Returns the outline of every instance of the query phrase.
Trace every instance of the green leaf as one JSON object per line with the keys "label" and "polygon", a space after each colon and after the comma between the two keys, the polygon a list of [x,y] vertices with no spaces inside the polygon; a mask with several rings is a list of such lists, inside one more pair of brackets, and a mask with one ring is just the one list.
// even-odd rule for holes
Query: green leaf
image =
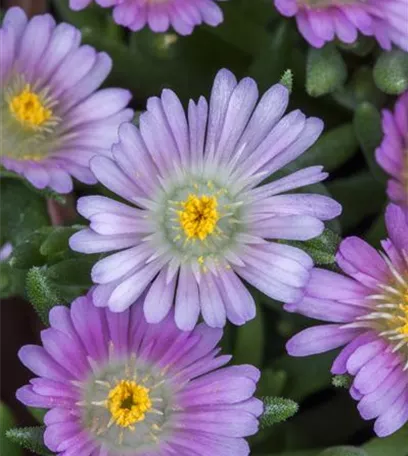
{"label": "green leaf", "polygon": [[40,253],[44,256],[49,257],[58,256],[66,252],[69,248],[69,244],[68,242],[70,237],[79,230],[83,228],[82,226],[73,226],[71,227],[58,227],[53,229],[45,240],[40,247]]}
{"label": "green leaf", "polygon": [[348,161],[358,151],[359,147],[354,128],[352,124],[344,124],[324,133],[319,139],[306,153],[302,155],[294,162],[294,166],[300,169],[305,167],[317,165],[324,166],[325,171],[332,172]]}
{"label": "green leaf", "polygon": [[26,271],[18,269],[12,268],[9,263],[5,262],[0,262],[0,298],[5,299],[12,296],[23,296],[25,289],[25,281]]}
{"label": "green leaf", "polygon": [[384,186],[374,179],[370,173],[364,171],[348,177],[339,179],[327,184],[328,189],[334,199],[340,203],[343,207],[343,211],[340,217],[341,225],[344,231],[350,230],[363,221],[366,216],[373,215],[379,211],[386,200],[386,195]]}
{"label": "green leaf", "polygon": [[48,316],[51,309],[55,306],[61,304],[61,298],[58,292],[47,276],[45,268],[34,267],[28,271],[26,281],[26,289],[29,300],[45,325],[49,324]]}
{"label": "green leaf", "polygon": [[251,364],[260,368],[262,362],[264,341],[264,332],[263,317],[261,308],[258,305],[255,318],[244,325],[238,327],[236,331],[236,337],[233,360],[238,364]]}
{"label": "green leaf", "polygon": [[303,358],[295,358],[285,355],[275,361],[273,368],[284,371],[287,375],[287,380],[283,393],[285,397],[290,397],[299,402],[306,397],[322,389],[330,386],[331,378],[330,369],[333,359],[333,353],[327,353],[311,358],[307,357]]}
{"label": "green leaf", "polygon": [[44,444],[44,440],[43,438],[45,427],[39,426],[35,427],[15,428],[11,429],[6,432],[6,436],[13,442],[17,443],[24,448],[32,452],[41,456],[52,456],[52,453],[48,450]]}
{"label": "green leaf", "polygon": [[288,90],[290,94],[292,92],[293,84],[293,74],[291,70],[290,69],[286,69],[280,80],[280,84],[284,85]]}
{"label": "green leaf", "polygon": [[303,242],[297,241],[286,242],[303,250],[311,256],[316,266],[317,265],[331,265],[335,264],[335,256],[337,252],[338,246],[341,241],[341,239],[339,235],[329,229],[325,229],[325,231],[318,237],[308,241]]}
{"label": "green leaf", "polygon": [[265,396],[280,396],[284,390],[285,384],[287,380],[287,373],[282,370],[275,370],[271,368],[267,368],[262,370],[262,374],[259,382],[257,391],[260,397]]}
{"label": "green leaf", "polygon": [[335,447],[327,449],[318,454],[318,456],[369,456],[365,450],[359,448],[348,446],[338,446],[340,447]]}
{"label": "green leaf", "polygon": [[40,266],[46,264],[46,258],[41,254],[40,250],[41,246],[53,228],[51,227],[43,227],[29,235],[19,243],[13,247],[12,255],[9,262],[13,268],[22,269],[28,269],[33,266]]}
{"label": "green leaf", "polygon": [[37,229],[49,223],[45,200],[40,196],[31,191],[21,181],[13,179],[3,178],[0,181],[1,206],[0,204],[0,246],[8,241],[12,243],[14,247],[28,235]]}
{"label": "green leaf", "polygon": [[348,389],[351,387],[352,383],[352,378],[350,375],[346,374],[341,374],[343,375],[337,375],[333,376],[332,381],[333,386],[337,388],[343,388]]}
{"label": "green leaf", "polygon": [[[288,77],[286,68],[290,65],[290,50],[293,43],[291,32],[290,24],[286,22],[282,22],[277,27],[269,38],[268,43],[262,47],[254,59],[248,71],[249,76],[256,80],[260,90],[267,90],[271,85],[276,83],[283,75]],[[292,89],[291,79],[287,82]]]}
{"label": "green leaf", "polygon": [[408,440],[408,429],[406,426],[400,430],[392,435],[388,437],[384,438],[375,438],[371,440],[366,444],[363,447],[367,452],[369,456],[407,456]]}
{"label": "green leaf", "polygon": [[309,49],[306,72],[306,88],[307,92],[310,96],[317,97],[331,93],[343,85],[347,77],[347,70],[346,65],[340,53],[333,44],[329,44],[319,50],[311,47]]}
{"label": "green leaf", "polygon": [[91,270],[96,261],[95,254],[90,257],[70,259],[58,263],[52,266],[47,269],[47,277],[59,285],[74,285],[80,287],[90,287],[92,283],[90,278]]}
{"label": "green leaf", "polygon": [[261,428],[268,427],[281,422],[285,421],[296,414],[299,408],[298,404],[292,400],[284,398],[278,397],[263,397],[264,407],[264,411],[260,419],[260,424]]}
{"label": "green leaf", "polygon": [[373,176],[381,182],[386,182],[386,174],[377,163],[375,157],[375,152],[377,148],[381,143],[383,135],[382,130],[381,116],[376,107],[369,103],[362,103],[356,110],[353,121],[355,132],[364,154],[366,161]]}
{"label": "green leaf", "polygon": [[31,415],[35,418],[38,423],[43,424],[44,420],[44,417],[48,410],[39,408],[31,407],[27,407],[27,408]]}
{"label": "green leaf", "polygon": [[4,403],[0,402],[0,447],[2,455],[7,456],[21,456],[21,450],[18,445],[7,439],[5,435],[7,431],[15,425],[15,421],[13,416],[10,410]]}
{"label": "green leaf", "polygon": [[368,230],[364,234],[364,239],[371,245],[379,249],[381,245],[381,240],[387,239],[387,230],[385,224],[385,220],[383,211],[374,221]]}
{"label": "green leaf", "polygon": [[408,54],[401,50],[394,49],[394,50],[388,52],[384,52],[381,54],[374,67],[374,79],[377,86],[384,92],[390,95],[397,95],[401,94],[408,89]]}
{"label": "green leaf", "polygon": [[371,37],[363,36],[365,35],[360,35],[358,39],[354,42],[350,44],[344,43],[340,41],[336,42],[336,45],[340,48],[344,50],[352,53],[358,56],[363,57],[369,55],[374,49],[376,44],[375,40]]}

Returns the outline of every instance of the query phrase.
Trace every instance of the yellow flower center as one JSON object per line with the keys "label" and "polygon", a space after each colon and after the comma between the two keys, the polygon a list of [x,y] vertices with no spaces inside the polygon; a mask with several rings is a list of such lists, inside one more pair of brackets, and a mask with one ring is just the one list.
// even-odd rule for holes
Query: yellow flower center
{"label": "yellow flower center", "polygon": [[188,239],[194,239],[198,238],[202,241],[209,235],[213,233],[215,229],[220,216],[217,210],[218,203],[216,197],[204,195],[198,196],[190,193],[187,200],[181,203],[182,210],[178,212],[180,224],[184,231],[184,232]]}
{"label": "yellow flower center", "polygon": [[112,420],[119,426],[125,428],[132,428],[134,424],[140,421],[143,421],[145,417],[145,413],[149,411],[152,407],[152,403],[149,396],[149,388],[138,385],[135,381],[125,380],[121,380],[116,386],[109,391],[107,401],[107,407],[112,416]]}
{"label": "yellow flower center", "polygon": [[400,315],[396,317],[397,319],[397,323],[400,323],[400,325],[398,329],[397,328],[398,333],[408,336],[408,290],[407,290],[403,297],[403,303],[399,305]]}
{"label": "yellow flower center", "polygon": [[28,127],[34,129],[39,126],[40,126],[52,117],[52,111],[44,106],[40,98],[36,93],[32,91],[30,85],[26,84],[23,91],[19,94],[13,97],[9,102],[9,107],[10,111],[19,122]]}

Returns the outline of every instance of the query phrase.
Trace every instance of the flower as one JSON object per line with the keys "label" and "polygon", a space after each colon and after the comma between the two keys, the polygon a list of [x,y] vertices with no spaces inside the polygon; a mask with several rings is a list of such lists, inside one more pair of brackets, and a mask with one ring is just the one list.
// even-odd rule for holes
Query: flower
{"label": "flower", "polygon": [[17,391],[17,397],[24,405],[50,409],[44,419],[46,427],[44,438],[46,446],[60,456],[88,456],[97,454],[106,456],[171,455],[187,456],[197,454],[210,456],[228,454],[242,456],[250,454],[245,437],[258,432],[258,416],[263,412],[262,402],[253,396],[260,373],[257,369],[249,365],[224,367],[232,356],[220,355],[217,347],[223,331],[200,324],[191,332],[183,332],[177,329],[171,316],[158,325],[149,325],[143,317],[142,305],[136,305],[120,315],[95,307],[89,295],[75,299],[70,308],[62,306],[54,307],[50,313],[51,328],[41,331],[42,346],[28,345],[20,349],[19,356],[24,365],[38,376]]}
{"label": "flower", "polygon": [[96,90],[110,73],[111,59],[104,53],[98,53],[88,45],[80,46],[80,31],[70,25],[63,23],[56,26],[54,19],[49,14],[36,16],[29,21],[21,8],[10,8],[5,15],[0,33],[0,120],[1,124],[0,149],[0,164],[6,168],[22,175],[37,188],[50,187],[61,194],[72,191],[72,176],[87,184],[96,183],[89,169],[89,159],[96,155],[108,155],[110,146],[117,138],[117,129],[122,121],[130,121],[133,111],[125,108],[130,98],[129,91],[118,89]]}
{"label": "flower", "polygon": [[[182,35],[187,35],[191,34],[195,26],[204,23],[214,27],[219,25],[223,20],[223,14],[221,9],[216,3],[217,0],[96,0],[96,3],[103,7],[114,7],[113,13],[113,17],[116,23],[127,27],[133,31],[139,31],[148,24],[151,30],[155,32],[166,32],[171,25],[176,32]],[[70,7],[74,10],[79,10],[85,8],[90,4],[91,0],[70,0]]]}
{"label": "flower", "polygon": [[9,242],[7,242],[1,246],[0,249],[0,263],[5,262],[9,258],[12,253],[13,249],[12,244]]}
{"label": "flower", "polygon": [[287,310],[331,323],[310,328],[294,336],[287,344],[288,352],[294,356],[304,356],[324,352],[341,346],[345,346],[333,363],[332,374],[351,374],[354,378],[350,393],[359,402],[358,409],[364,419],[376,419],[374,429],[380,437],[386,436],[396,431],[408,421],[408,224],[400,208],[390,204],[386,212],[386,222],[390,239],[382,242],[384,252],[379,252],[358,237],[347,238],[341,243],[337,257],[337,264],[347,276],[318,268],[314,269],[304,299],[286,306]]}
{"label": "flower", "polygon": [[408,92],[405,92],[398,100],[395,106],[394,116],[389,110],[384,110],[382,114],[382,123],[384,134],[384,138],[380,146],[376,151],[376,159],[378,163],[391,177],[388,183],[388,195],[391,201],[400,206],[405,213],[408,221]]}
{"label": "flower", "polygon": [[307,283],[313,260],[301,250],[269,239],[307,240],[318,236],[324,229],[323,221],[337,216],[341,209],[337,203],[325,196],[309,194],[280,195],[284,192],[321,181],[327,176],[319,166],[310,167],[262,186],[258,186],[265,178],[302,154],[319,136],[323,127],[322,120],[307,117],[297,109],[282,118],[288,103],[288,90],[280,84],[273,86],[262,98],[257,107],[258,91],[255,81],[247,77],[238,83],[230,71],[221,70],[215,80],[209,106],[202,96],[197,104],[190,100],[187,117],[177,96],[171,90],[164,90],[160,99],[155,97],[148,100],[147,111],[140,116],[140,130],[128,122],[119,129],[120,143],[113,146],[113,158],[95,157],[91,162],[91,168],[99,182],[131,204],[126,204],[101,196],[82,197],[78,202],[78,211],[91,222],[90,227],[75,234],[70,240],[71,249],[84,253],[120,251],[97,262],[92,271],[93,282],[97,284],[93,295],[96,306],[108,306],[113,312],[120,312],[130,306],[145,289],[150,288],[144,305],[147,322],[159,322],[166,316],[175,301],[175,318],[179,329],[193,329],[201,310],[204,319],[209,326],[222,327],[228,319],[239,326],[255,316],[254,300],[236,274],[273,298],[284,301],[296,301],[302,294],[302,287]]}
{"label": "flower", "polygon": [[313,47],[319,48],[336,37],[346,43],[353,43],[358,38],[358,31],[367,36],[374,36],[383,49],[390,50],[394,44],[408,52],[408,30],[406,26],[408,6],[408,0],[279,0],[275,0],[275,6],[282,15],[289,17],[295,16],[300,33]]}

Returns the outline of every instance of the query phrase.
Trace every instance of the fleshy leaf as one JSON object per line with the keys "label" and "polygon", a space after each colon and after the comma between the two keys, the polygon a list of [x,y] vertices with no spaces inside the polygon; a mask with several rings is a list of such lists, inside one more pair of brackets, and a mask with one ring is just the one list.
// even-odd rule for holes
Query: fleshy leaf
{"label": "fleshy leaf", "polygon": [[290,418],[296,414],[299,408],[298,404],[294,401],[290,399],[278,397],[263,397],[264,407],[264,412],[260,420],[261,426],[262,428],[271,426],[278,423],[285,421]]}
{"label": "fleshy leaf", "polygon": [[42,425],[37,427],[14,428],[7,431],[6,434],[7,438],[23,447],[24,448],[32,452],[41,456],[52,456],[52,453],[45,447],[43,437],[45,428]]}

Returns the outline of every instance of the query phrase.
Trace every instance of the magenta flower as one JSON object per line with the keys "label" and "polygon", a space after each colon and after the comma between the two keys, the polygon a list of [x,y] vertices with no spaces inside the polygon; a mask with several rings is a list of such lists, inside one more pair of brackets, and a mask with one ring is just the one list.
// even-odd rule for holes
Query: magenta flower
{"label": "magenta flower", "polygon": [[219,354],[218,344],[223,332],[200,323],[192,332],[181,332],[175,325],[171,315],[159,325],[150,325],[143,319],[142,304],[132,306],[131,310],[118,314],[95,307],[90,296],[77,298],[69,309],[60,305],[50,311],[51,328],[41,332],[43,346],[27,345],[20,350],[19,356],[24,365],[38,376],[17,391],[17,397],[24,405],[50,409],[45,416],[46,429],[44,439],[48,448],[60,456],[143,456],[183,456],[200,455],[205,456],[224,455],[245,456],[249,454],[249,447],[244,437],[257,433],[258,419],[263,410],[262,402],[253,397],[260,374],[257,369],[249,365],[224,367],[232,357]]}
{"label": "magenta flower", "polygon": [[376,159],[379,164],[391,177],[388,183],[388,195],[391,201],[400,206],[405,213],[408,221],[408,92],[405,92],[398,100],[395,106],[394,116],[388,109],[383,111],[383,124],[384,138],[382,143],[376,151]]}
{"label": "magenta flower", "polygon": [[50,187],[61,194],[72,191],[72,176],[85,183],[95,183],[95,179],[89,169],[89,159],[96,155],[110,155],[110,146],[117,138],[117,129],[122,122],[131,120],[133,113],[131,109],[124,109],[130,99],[130,94],[127,90],[113,89],[96,90],[106,78],[111,68],[111,59],[104,53],[97,53],[91,46],[80,46],[80,32],[72,26],[64,23],[57,25],[51,15],[36,16],[29,21],[21,8],[11,8],[6,12],[0,32],[0,120],[1,124],[0,147],[0,164],[6,168],[22,175],[37,188]]}
{"label": "magenta flower", "polygon": [[[191,34],[195,26],[204,23],[214,27],[219,25],[223,20],[223,14],[221,9],[216,3],[217,0],[95,0],[97,4],[103,7],[114,7],[113,13],[113,17],[116,23],[129,28],[133,31],[141,30],[147,24],[152,31],[157,32],[164,32],[168,30],[170,26],[181,35],[187,35]],[[70,0],[70,7],[75,10],[79,10],[85,8],[91,3],[91,0]]]}
{"label": "magenta flower", "polygon": [[358,409],[364,419],[376,419],[374,429],[380,437],[386,436],[396,431],[408,421],[408,224],[400,208],[391,204],[386,210],[386,221],[390,238],[382,242],[385,253],[379,252],[357,237],[346,238],[341,244],[337,257],[337,264],[347,276],[321,269],[314,269],[304,297],[300,301],[284,306],[288,310],[331,323],[317,326],[305,330],[292,338],[287,345],[288,352],[294,356],[304,356],[324,352],[341,346],[345,346],[333,363],[332,374],[350,374],[355,378],[349,393],[359,402]]}
{"label": "magenta flower", "polygon": [[187,117],[177,96],[171,90],[164,90],[161,97],[148,100],[147,112],[140,116],[140,131],[132,124],[121,125],[119,133],[120,143],[113,146],[113,159],[97,157],[91,161],[91,168],[100,183],[129,202],[124,204],[102,196],[83,197],[78,202],[78,211],[91,222],[90,228],[76,233],[70,240],[71,249],[85,253],[120,251],[97,262],[92,271],[93,281],[97,284],[93,296],[96,306],[107,306],[114,312],[124,311],[149,287],[144,307],[147,322],[159,322],[167,315],[174,302],[177,327],[186,330],[194,328],[200,313],[210,327],[224,327],[227,318],[235,324],[241,325],[255,316],[255,302],[238,275],[271,297],[283,301],[297,301],[302,295],[302,289],[308,281],[312,260],[300,249],[276,242],[280,239],[305,240],[318,236],[325,229],[322,221],[336,217],[341,211],[339,204],[325,196],[310,194],[281,194],[287,191],[321,181],[327,176],[318,165],[258,187],[267,177],[298,157],[316,141],[323,128],[322,120],[307,117],[298,110],[283,116],[288,103],[288,90],[279,84],[272,87],[257,104],[258,94],[256,83],[249,77],[238,83],[232,73],[222,69],[215,79],[209,107],[202,96],[197,104],[190,100]]}
{"label": "magenta flower", "polygon": [[279,12],[285,16],[290,17],[295,16],[300,33],[312,46],[319,48],[336,37],[346,43],[352,43],[358,38],[358,31],[367,36],[374,36],[383,49],[390,50],[394,44],[408,52],[408,29],[406,25],[408,18],[408,0],[281,0],[275,0],[275,5]]}

